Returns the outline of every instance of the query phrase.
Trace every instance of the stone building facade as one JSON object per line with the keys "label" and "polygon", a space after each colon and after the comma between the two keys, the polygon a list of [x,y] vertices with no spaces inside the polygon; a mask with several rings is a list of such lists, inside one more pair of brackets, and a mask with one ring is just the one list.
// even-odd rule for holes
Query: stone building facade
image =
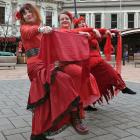
{"label": "stone building facade", "polygon": [[[135,28],[139,28],[140,26],[140,1],[138,0],[77,0],[76,4],[77,6],[77,11],[78,15],[80,15],[85,16],[87,24],[90,26],[94,27],[98,27],[115,28],[122,30],[126,29]],[[63,9],[68,10],[74,13],[74,0],[64,0],[64,2]]]}
{"label": "stone building facade", "polygon": [[39,8],[41,15],[43,24],[45,25],[54,26],[56,27],[58,24],[57,18],[58,14],[62,7],[61,6],[62,1],[60,0],[0,0],[0,32],[0,36],[3,36],[4,30],[4,29],[6,30],[8,26],[8,29],[7,36],[13,36],[11,35],[18,36],[19,36],[18,28],[19,24],[19,22],[15,20],[15,12],[19,9],[22,4],[27,3],[31,3],[35,5]]}
{"label": "stone building facade", "polygon": [[[78,16],[84,16],[86,20],[86,22],[89,26],[97,28],[106,28],[111,29],[115,28],[121,31],[122,31],[123,43],[123,49],[124,51],[126,47],[128,49],[128,53],[131,58],[133,59],[134,53],[140,53],[140,6],[140,0],[76,0],[76,3]],[[74,0],[64,0],[63,10],[67,10],[72,12],[74,15],[75,11],[74,4]]]}

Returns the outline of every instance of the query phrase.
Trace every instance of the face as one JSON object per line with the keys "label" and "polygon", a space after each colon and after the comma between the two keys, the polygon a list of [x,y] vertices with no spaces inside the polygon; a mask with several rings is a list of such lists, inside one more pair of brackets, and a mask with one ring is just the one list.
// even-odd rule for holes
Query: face
{"label": "face", "polygon": [[86,27],[86,24],[84,20],[81,20],[79,24],[78,23],[78,27]]}
{"label": "face", "polygon": [[71,27],[71,21],[68,15],[64,14],[61,14],[59,18],[60,26],[60,28],[70,29]]}
{"label": "face", "polygon": [[23,17],[25,21],[25,22],[30,23],[34,23],[36,19],[32,12],[29,10],[25,9],[25,14],[24,12]]}

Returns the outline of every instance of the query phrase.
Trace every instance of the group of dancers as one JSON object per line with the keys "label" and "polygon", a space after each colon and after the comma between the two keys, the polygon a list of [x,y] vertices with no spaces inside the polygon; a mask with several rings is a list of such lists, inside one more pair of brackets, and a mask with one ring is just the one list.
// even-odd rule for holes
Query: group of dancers
{"label": "group of dancers", "polygon": [[119,37],[120,33],[116,30],[98,29],[91,28],[86,25],[85,19],[81,17],[76,19],[74,19],[71,13],[67,11],[60,13],[58,18],[59,24],[59,28],[55,29],[49,26],[43,26],[40,15],[37,9],[34,5],[28,3],[23,5],[17,13],[16,16],[20,23],[21,24],[20,29],[22,42],[27,58],[27,70],[29,78],[31,83],[30,88],[27,109],[32,110],[32,131],[31,135],[30,140],[48,140],[47,136],[53,135],[61,132],[70,125],[81,135],[88,134],[89,130],[88,128],[82,121],[85,117],[85,110],[97,110],[91,106],[97,103],[103,104],[104,100],[108,102],[116,95],[118,90],[125,94],[135,94],[137,93],[127,87],[120,74],[101,57],[100,52],[99,42],[103,37],[112,36],[112,32],[116,33]]}

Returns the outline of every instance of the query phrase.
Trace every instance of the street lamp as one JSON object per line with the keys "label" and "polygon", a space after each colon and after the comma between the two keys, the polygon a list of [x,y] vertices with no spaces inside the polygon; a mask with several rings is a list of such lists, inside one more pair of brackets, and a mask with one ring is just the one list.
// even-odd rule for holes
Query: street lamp
{"label": "street lamp", "polygon": [[121,20],[122,12],[122,0],[120,0],[119,4],[120,6],[120,29],[122,29],[122,18]]}
{"label": "street lamp", "polygon": [[75,14],[75,18],[78,18],[77,11],[77,9],[76,0],[74,0],[74,6]]}

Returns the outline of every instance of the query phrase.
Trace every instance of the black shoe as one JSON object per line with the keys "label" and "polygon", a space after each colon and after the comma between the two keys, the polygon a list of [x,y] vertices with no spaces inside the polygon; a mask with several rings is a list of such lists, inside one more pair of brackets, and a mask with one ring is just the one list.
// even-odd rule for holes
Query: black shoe
{"label": "black shoe", "polygon": [[121,93],[126,94],[130,94],[135,95],[137,93],[127,87],[121,91],[123,92]]}
{"label": "black shoe", "polygon": [[94,107],[90,106],[86,106],[88,107],[84,108],[85,111],[97,111],[98,109]]}
{"label": "black shoe", "polygon": [[38,135],[31,135],[30,140],[55,140],[53,139],[48,139],[42,134]]}

